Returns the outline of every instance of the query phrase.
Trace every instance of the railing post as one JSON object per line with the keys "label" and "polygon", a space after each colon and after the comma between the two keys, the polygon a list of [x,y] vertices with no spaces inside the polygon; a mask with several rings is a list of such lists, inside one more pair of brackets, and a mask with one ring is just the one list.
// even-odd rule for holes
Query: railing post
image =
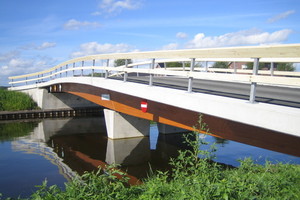
{"label": "railing post", "polygon": [[55,79],[57,76],[57,67],[55,70]]}
{"label": "railing post", "polygon": [[[108,77],[108,70],[105,70],[105,79],[109,78]],[[109,65],[109,59],[107,59],[107,68]]]}
{"label": "railing post", "polygon": [[[83,76],[83,69],[81,69],[81,76]],[[84,61],[82,61],[82,68],[84,65]]]}
{"label": "railing post", "polygon": [[205,61],[205,72],[208,72],[208,61]]}
{"label": "railing post", "polygon": [[72,75],[74,78],[74,73],[75,69],[74,71],[75,66],[75,63],[73,63],[73,66]]}
{"label": "railing post", "polygon": [[[153,86],[153,75],[154,74],[150,73],[149,80],[149,86]],[[155,61],[154,57],[152,60],[152,62],[150,68],[152,71],[154,69]]]}
{"label": "railing post", "polygon": [[[188,90],[187,90],[190,94],[192,92],[193,82],[193,77],[189,77],[188,86]],[[193,72],[194,70],[195,62],[195,58],[193,58],[191,59],[190,72]]]}
{"label": "railing post", "polygon": [[[92,69],[92,78],[94,75],[94,69],[93,67]],[[93,66],[94,68],[95,64],[95,59],[93,59]]]}
{"label": "railing post", "polygon": [[183,71],[185,71],[185,61],[182,62]]}
{"label": "railing post", "polygon": [[233,64],[234,68],[234,74],[238,73],[237,72],[236,62],[234,60]]}
{"label": "railing post", "polygon": [[274,74],[274,62],[271,62],[270,69],[270,73],[272,77]]}
{"label": "railing post", "polygon": [[62,72],[62,67],[60,67],[60,79],[62,76],[61,70]]}
{"label": "railing post", "polygon": [[[66,70],[68,70],[68,63],[66,66]],[[66,78],[68,75],[68,71],[66,71]]]}
{"label": "railing post", "polygon": [[[251,84],[250,97],[249,99],[250,103],[255,103],[256,89],[257,84],[256,82],[252,82]],[[252,75],[256,75],[258,74],[259,62],[259,58],[254,58],[253,72]]]}
{"label": "railing post", "polygon": [[[125,82],[127,81],[128,75],[127,71],[124,72],[124,79],[122,80]],[[125,68],[127,68],[128,67],[128,59],[125,59]],[[126,70],[126,69],[125,69]]]}

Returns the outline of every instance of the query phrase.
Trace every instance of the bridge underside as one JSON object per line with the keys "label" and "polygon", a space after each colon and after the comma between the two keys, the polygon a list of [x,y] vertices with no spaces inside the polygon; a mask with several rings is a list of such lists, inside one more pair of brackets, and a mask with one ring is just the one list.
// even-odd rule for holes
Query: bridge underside
{"label": "bridge underside", "polygon": [[[72,83],[62,83],[61,91],[79,96],[85,99],[109,109],[133,116],[185,129],[190,130],[194,130],[194,127],[198,125],[199,115],[200,113],[160,103],[153,101],[147,100],[147,112],[143,112],[141,109],[141,103],[144,99],[121,93],[89,85]],[[300,138],[298,137],[262,128],[244,124],[221,118],[209,115],[203,115],[203,121],[209,126],[209,132],[208,134],[227,139],[251,145],[260,147],[293,155],[300,156]]]}

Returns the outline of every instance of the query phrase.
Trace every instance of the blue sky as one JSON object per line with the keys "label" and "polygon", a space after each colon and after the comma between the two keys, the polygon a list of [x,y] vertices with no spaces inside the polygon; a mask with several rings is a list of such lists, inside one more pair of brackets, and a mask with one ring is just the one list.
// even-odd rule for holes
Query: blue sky
{"label": "blue sky", "polygon": [[183,1],[165,0],[90,0],[86,1],[56,0],[47,1],[35,0],[0,0],[0,85],[7,85],[9,76],[40,71],[75,57],[92,54],[169,49],[204,48],[216,47],[300,43],[300,0],[257,0],[245,1],[229,0],[225,1],[221,0],[187,0]]}

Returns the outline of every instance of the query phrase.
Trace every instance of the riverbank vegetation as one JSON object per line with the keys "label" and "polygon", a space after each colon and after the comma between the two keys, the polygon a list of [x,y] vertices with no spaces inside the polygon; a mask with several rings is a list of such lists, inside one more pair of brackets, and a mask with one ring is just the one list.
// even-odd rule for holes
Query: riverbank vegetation
{"label": "riverbank vegetation", "polygon": [[15,91],[10,91],[6,89],[0,88],[0,111],[8,111],[27,110],[31,110],[36,109],[38,108],[36,104],[28,94],[27,96],[27,94]]}

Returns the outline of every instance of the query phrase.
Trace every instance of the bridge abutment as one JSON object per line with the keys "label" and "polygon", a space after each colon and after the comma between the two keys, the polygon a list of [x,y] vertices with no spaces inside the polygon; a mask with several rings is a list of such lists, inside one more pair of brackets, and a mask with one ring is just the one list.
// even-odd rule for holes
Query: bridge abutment
{"label": "bridge abutment", "polygon": [[139,118],[121,113],[112,110],[106,109],[104,109],[104,113],[107,132],[108,138],[113,139],[131,138],[149,136],[150,130],[150,121],[148,120]]}
{"label": "bridge abutment", "polygon": [[32,98],[37,104],[41,109],[61,109],[69,108],[90,107],[96,107],[100,105],[98,105],[85,99],[79,97],[68,93],[49,93],[47,89],[45,88],[32,88],[34,89],[22,90],[22,92],[27,94],[31,96]]}

